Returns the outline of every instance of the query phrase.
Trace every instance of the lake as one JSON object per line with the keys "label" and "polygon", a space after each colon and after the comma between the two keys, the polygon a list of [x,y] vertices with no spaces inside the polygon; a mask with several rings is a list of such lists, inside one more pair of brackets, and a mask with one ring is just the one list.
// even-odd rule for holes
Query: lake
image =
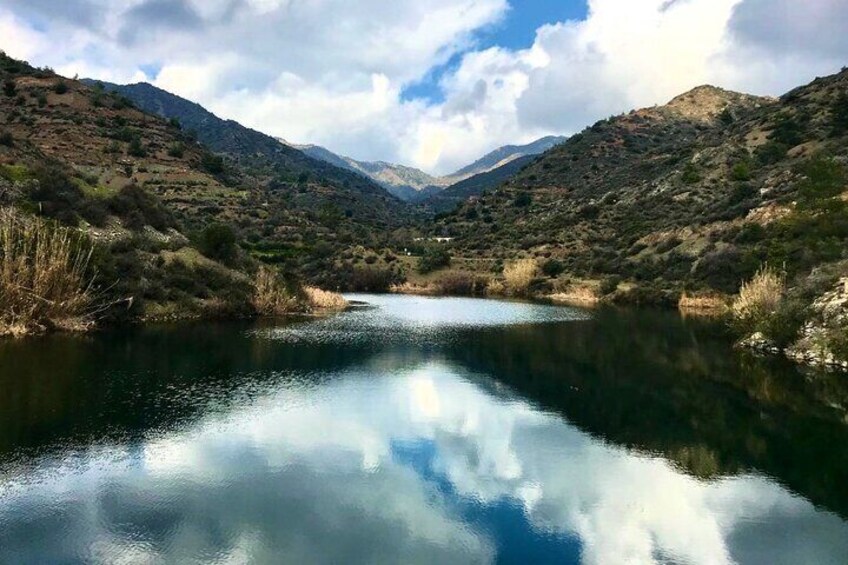
{"label": "lake", "polygon": [[582,310],[535,304],[469,299],[350,295],[369,304],[335,317],[272,324],[212,323],[141,327],[99,334],[0,342],[0,563],[521,563],[848,564],[848,376],[823,373],[735,350],[720,324],[658,311]]}

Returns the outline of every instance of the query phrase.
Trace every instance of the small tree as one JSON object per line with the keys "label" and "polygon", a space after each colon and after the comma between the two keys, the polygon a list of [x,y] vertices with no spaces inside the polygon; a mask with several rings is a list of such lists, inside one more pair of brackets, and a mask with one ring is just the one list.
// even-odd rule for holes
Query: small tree
{"label": "small tree", "polygon": [[541,270],[542,270],[543,274],[551,278],[557,277],[565,271],[565,265],[560,261],[556,259],[550,259],[543,263]]}
{"label": "small tree", "polygon": [[205,228],[201,234],[199,245],[201,252],[209,258],[225,262],[232,260],[236,254],[236,235],[230,226],[220,223],[214,223]]}
{"label": "small tree", "polygon": [[447,249],[441,246],[432,246],[426,249],[418,261],[418,269],[420,273],[425,274],[444,268],[449,267],[451,262],[451,256]]}

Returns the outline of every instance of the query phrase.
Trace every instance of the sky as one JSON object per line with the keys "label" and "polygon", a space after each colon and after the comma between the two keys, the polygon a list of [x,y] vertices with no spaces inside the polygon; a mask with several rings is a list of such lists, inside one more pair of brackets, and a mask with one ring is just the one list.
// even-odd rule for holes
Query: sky
{"label": "sky", "polygon": [[529,142],[548,134],[572,135],[598,120],[636,108],[660,104],[703,83],[756,94],[777,95],[848,64],[848,2],[842,0],[451,0],[0,0],[0,50],[60,73],[123,83],[145,81],[202,104],[218,115],[295,143],[314,143],[360,160],[384,160],[414,166],[433,174],[448,174],[500,145]]}

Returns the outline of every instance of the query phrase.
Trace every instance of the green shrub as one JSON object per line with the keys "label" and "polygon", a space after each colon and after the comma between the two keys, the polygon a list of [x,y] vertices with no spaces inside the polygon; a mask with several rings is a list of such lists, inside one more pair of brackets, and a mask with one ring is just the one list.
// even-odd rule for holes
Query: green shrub
{"label": "green shrub", "polygon": [[199,244],[199,248],[203,254],[212,259],[226,262],[230,261],[235,257],[237,249],[236,244],[237,240],[236,235],[232,228],[228,225],[220,223],[214,223],[205,228],[201,234]]}
{"label": "green shrub", "polygon": [[615,275],[608,277],[602,281],[599,288],[599,292],[601,296],[605,296],[614,293],[618,288],[622,281],[622,277]]}
{"label": "green shrub", "polygon": [[746,181],[750,180],[751,176],[751,170],[750,165],[748,161],[742,161],[735,164],[731,171],[731,176],[732,180],[737,181]]}
{"label": "green shrub", "polygon": [[185,151],[185,147],[183,143],[179,142],[176,142],[170,146],[169,146],[167,154],[171,157],[176,158],[183,158]]}
{"label": "green shrub", "polygon": [[445,247],[441,246],[429,246],[418,259],[418,271],[423,274],[426,274],[440,269],[449,267],[451,262],[451,255]]}
{"label": "green shrub", "polygon": [[0,134],[0,146],[4,146],[11,147],[14,145],[14,139],[12,134],[8,131],[2,131]]}
{"label": "green shrub", "polygon": [[558,277],[561,274],[566,271],[565,265],[560,261],[556,259],[549,259],[543,263],[541,269],[544,274],[549,277],[552,278]]}
{"label": "green shrub", "polygon": [[53,90],[57,95],[63,95],[67,93],[69,89],[68,84],[63,81],[59,81],[54,85]]}
{"label": "green shrub", "polygon": [[842,91],[835,100],[831,108],[831,135],[838,136],[848,133],[848,92]]}
{"label": "green shrub", "polygon": [[219,175],[223,173],[225,169],[224,159],[220,156],[209,153],[205,153],[201,159],[201,166],[208,172],[214,175]]}
{"label": "green shrub", "polygon": [[698,169],[694,163],[689,162],[684,169],[681,179],[684,184],[689,185],[695,184],[701,181],[702,177]]}
{"label": "green shrub", "polygon": [[129,144],[127,151],[128,155],[135,157],[142,158],[147,156],[147,151],[143,146],[141,140],[137,137],[132,139]]}
{"label": "green shrub", "polygon": [[16,82],[12,79],[7,79],[4,83],[3,91],[6,96],[11,97],[15,96],[17,91],[17,87]]}

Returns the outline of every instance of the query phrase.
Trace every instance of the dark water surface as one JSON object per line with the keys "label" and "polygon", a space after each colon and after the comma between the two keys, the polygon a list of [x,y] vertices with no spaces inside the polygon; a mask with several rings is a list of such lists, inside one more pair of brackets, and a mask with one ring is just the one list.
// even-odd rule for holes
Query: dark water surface
{"label": "dark water surface", "polygon": [[331,318],[264,327],[234,324],[151,327],[97,335],[0,342],[0,563],[541,563],[848,564],[848,377],[800,369],[777,359],[761,359],[733,350],[717,325],[658,312],[584,311],[546,306],[477,300],[366,296],[373,306]]}

